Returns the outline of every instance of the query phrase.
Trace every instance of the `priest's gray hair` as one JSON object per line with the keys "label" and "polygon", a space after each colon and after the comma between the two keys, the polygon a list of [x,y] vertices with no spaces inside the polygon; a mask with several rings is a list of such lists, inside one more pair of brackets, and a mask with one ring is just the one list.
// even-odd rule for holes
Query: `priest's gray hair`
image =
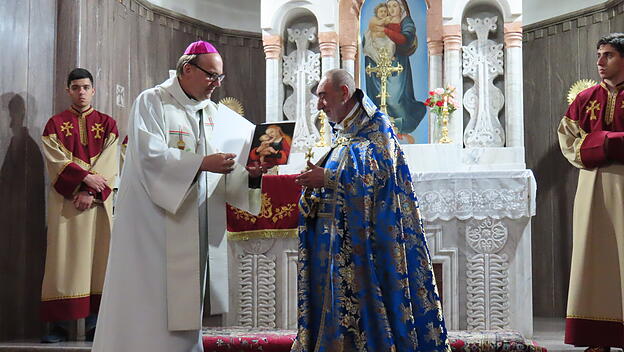
{"label": "priest's gray hair", "polygon": [[333,69],[326,72],[324,76],[331,82],[334,89],[338,91],[342,85],[347,86],[348,90],[349,97],[353,96],[356,88],[354,79],[352,75],[347,71],[343,69]]}
{"label": "priest's gray hair", "polygon": [[191,54],[193,55],[182,55],[179,59],[176,66],[176,74],[178,77],[182,76],[183,72],[183,68],[185,64],[191,64],[196,62],[199,55],[195,54]]}

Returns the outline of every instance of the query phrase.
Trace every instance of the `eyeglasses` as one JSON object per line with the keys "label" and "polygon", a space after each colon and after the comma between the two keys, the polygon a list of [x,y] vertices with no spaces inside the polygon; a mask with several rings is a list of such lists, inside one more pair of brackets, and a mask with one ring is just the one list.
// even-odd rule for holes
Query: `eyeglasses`
{"label": "eyeglasses", "polygon": [[195,63],[188,63],[194,66],[206,74],[207,78],[212,81],[217,81],[217,79],[220,83],[225,78],[225,74],[216,74],[218,73],[208,71],[202,68],[198,65]]}

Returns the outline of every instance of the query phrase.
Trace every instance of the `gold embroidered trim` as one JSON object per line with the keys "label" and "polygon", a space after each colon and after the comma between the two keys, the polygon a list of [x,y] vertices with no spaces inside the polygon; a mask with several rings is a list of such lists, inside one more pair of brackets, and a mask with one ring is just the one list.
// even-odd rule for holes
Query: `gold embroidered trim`
{"label": "gold embroidered trim", "polygon": [[[52,139],[53,137],[61,150],[66,155],[67,159],[70,159],[84,169],[89,171],[93,162],[101,155],[101,152],[90,158],[90,164],[78,158],[73,156],[73,153],[66,148],[58,139],[57,134],[50,134],[41,138],[48,138]],[[111,133],[110,135],[115,135]],[[106,142],[109,139],[107,138]]]}
{"label": "gold embroidered trim", "polygon": [[44,302],[57,300],[66,299],[71,299],[88,297],[92,295],[100,295],[103,293],[101,292],[92,292],[90,293],[77,295],[61,296],[50,298],[42,298],[41,301]]}
{"label": "gold embroidered trim", "polygon": [[87,146],[87,136],[86,123],[86,119],[84,115],[81,115],[78,119],[79,123],[80,141],[83,146]]}
{"label": "gold embroidered trim", "polygon": [[58,179],[63,172],[66,167],[73,162],[71,161],[67,161],[63,166],[60,171],[59,171],[55,177],[54,182],[53,180],[52,185],[55,185],[58,180]]}
{"label": "gold embroidered trim", "polygon": [[581,156],[581,148],[588,134],[584,133],[581,133],[581,135],[579,145],[576,151],[575,150],[576,156],[576,160],[584,167],[582,168],[586,168],[586,167],[583,162]]}
{"label": "gold embroidered trim", "polygon": [[584,142],[585,138],[587,137],[588,133],[583,130],[579,125],[578,121],[576,121],[566,116],[564,116],[564,120],[569,124],[573,125],[578,131],[580,135],[580,141],[578,145],[578,148],[575,149],[575,160],[584,168],[586,168],[582,161],[580,151],[581,153],[581,147]]}
{"label": "gold embroidered trim", "polygon": [[236,232],[227,232],[228,239],[234,241],[238,241],[254,239],[292,238],[297,238],[298,234],[298,228],[292,229],[273,229],[255,230]]}
{"label": "gold embroidered trim", "polygon": [[359,106],[353,114],[345,118],[343,124],[345,130],[349,128],[353,120],[362,113],[363,109],[362,105],[360,104]]}
{"label": "gold embroidered trim", "polygon": [[270,219],[274,223],[276,223],[283,218],[290,217],[296,209],[297,205],[296,203],[287,204],[282,206],[273,208],[270,198],[267,193],[261,193],[261,208],[260,213],[257,217],[247,212],[234,207],[232,209],[237,219],[242,219],[245,221],[250,222],[255,224],[259,218]]}
{"label": "gold embroidered trim", "polygon": [[611,125],[613,121],[614,117],[616,101],[618,95],[618,91],[614,92],[609,92],[608,97],[607,109],[605,115],[605,121],[607,125]]}
{"label": "gold embroidered trim", "polygon": [[598,321],[620,322],[624,322],[624,320],[612,318],[600,317],[594,317],[575,315],[567,315],[566,318],[577,319],[591,320]]}
{"label": "gold embroidered trim", "polygon": [[83,112],[79,111],[72,105],[69,110],[73,113],[78,117],[79,125],[80,141],[83,146],[86,146],[88,142],[87,135],[86,121],[86,117],[91,114],[94,110],[93,107],[91,107]]}

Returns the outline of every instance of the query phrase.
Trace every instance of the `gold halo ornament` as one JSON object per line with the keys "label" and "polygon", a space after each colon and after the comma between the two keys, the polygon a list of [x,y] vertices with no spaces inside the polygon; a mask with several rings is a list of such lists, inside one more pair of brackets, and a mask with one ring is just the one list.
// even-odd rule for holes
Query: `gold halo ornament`
{"label": "gold halo ornament", "polygon": [[581,79],[583,80],[579,80],[572,85],[568,92],[567,99],[568,104],[571,104],[580,92],[597,84],[597,82],[593,80],[589,79]]}
{"label": "gold halo ornament", "polygon": [[225,97],[220,100],[219,103],[225,105],[232,110],[242,116],[244,116],[244,109],[242,103],[237,99],[233,97]]}

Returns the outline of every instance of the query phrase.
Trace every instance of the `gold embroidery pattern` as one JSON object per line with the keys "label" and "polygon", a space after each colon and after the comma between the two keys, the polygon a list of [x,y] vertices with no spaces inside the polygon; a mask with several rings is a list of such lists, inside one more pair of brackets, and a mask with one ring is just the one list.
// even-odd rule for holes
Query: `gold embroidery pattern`
{"label": "gold embroidery pattern", "polygon": [[591,102],[590,100],[590,104],[587,108],[586,106],[586,112],[591,114],[590,116],[590,120],[596,120],[597,118],[596,114],[596,110],[600,110],[600,102],[599,104],[597,100],[592,100]]}
{"label": "gold embroidery pattern", "polygon": [[624,100],[622,100],[620,108],[624,109]]}
{"label": "gold embroidery pattern", "polygon": [[255,216],[245,211],[232,207],[237,219],[241,219],[255,224],[259,218],[263,218],[270,219],[273,223],[277,223],[281,219],[291,216],[296,208],[297,204],[288,204],[274,209],[271,203],[271,198],[265,193],[261,193],[262,198],[261,209],[259,216]]}
{"label": "gold embroidery pattern", "polygon": [[282,238],[297,238],[298,233],[298,229],[278,229],[256,230],[236,232],[227,232],[228,240],[238,241],[263,238],[261,239]]}
{"label": "gold embroidery pattern", "polygon": [[104,131],[104,130],[101,123],[95,123],[93,127],[92,125],[91,132],[95,132],[94,140],[95,139],[101,139],[102,137],[101,133],[105,132]]}
{"label": "gold embroidery pattern", "polygon": [[617,92],[615,93],[609,92],[609,94],[606,113],[605,116],[605,122],[607,125],[611,125],[613,121],[615,110],[617,96]]}
{"label": "gold embroidery pattern", "polygon": [[86,121],[86,117],[84,114],[80,115],[78,119],[79,123],[80,141],[83,146],[87,146],[87,136]]}
{"label": "gold embroidery pattern", "polygon": [[71,122],[67,121],[68,122],[64,122],[61,127],[61,131],[62,133],[64,132],[66,137],[67,137],[72,135],[71,130],[75,129],[74,128],[73,124]]}

